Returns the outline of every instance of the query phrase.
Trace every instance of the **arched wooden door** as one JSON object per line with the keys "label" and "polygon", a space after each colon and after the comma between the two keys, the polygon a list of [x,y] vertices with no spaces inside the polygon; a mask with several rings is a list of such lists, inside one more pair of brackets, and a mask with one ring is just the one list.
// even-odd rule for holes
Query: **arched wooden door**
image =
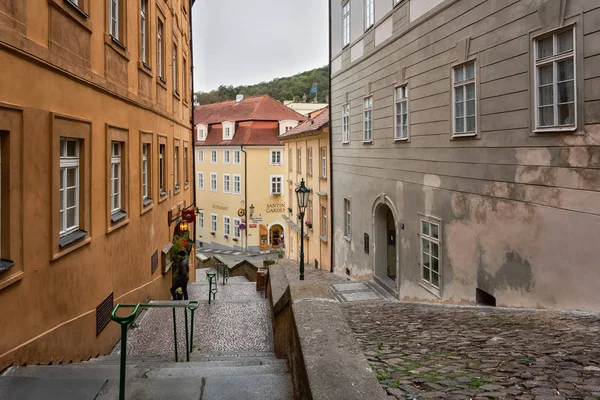
{"label": "arched wooden door", "polygon": [[278,249],[283,246],[283,227],[280,225],[273,225],[270,230],[270,240],[271,248],[274,249]]}

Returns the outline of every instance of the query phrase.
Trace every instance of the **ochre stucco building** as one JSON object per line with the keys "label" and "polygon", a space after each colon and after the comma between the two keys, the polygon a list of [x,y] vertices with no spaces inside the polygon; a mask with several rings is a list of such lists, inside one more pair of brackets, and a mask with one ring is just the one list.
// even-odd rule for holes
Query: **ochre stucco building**
{"label": "ochre stucco building", "polygon": [[0,326],[0,370],[12,364],[75,361],[109,352],[120,337],[120,328],[105,321],[114,304],[169,298],[171,274],[162,272],[163,249],[168,249],[177,222],[168,220],[169,211],[177,216],[182,208],[193,204],[190,67],[190,2],[183,0],[28,0],[1,0],[0,5],[0,121],[1,205]]}

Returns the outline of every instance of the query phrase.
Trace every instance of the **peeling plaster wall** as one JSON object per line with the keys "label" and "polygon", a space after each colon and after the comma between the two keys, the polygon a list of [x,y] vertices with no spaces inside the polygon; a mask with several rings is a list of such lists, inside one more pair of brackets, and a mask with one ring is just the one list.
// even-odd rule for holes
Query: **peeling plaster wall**
{"label": "peeling plaster wall", "polygon": [[[390,43],[366,52],[364,58],[344,64],[332,79],[332,125],[334,272],[344,275],[347,267],[353,279],[370,279],[377,271],[376,211],[378,204],[389,204],[396,216],[398,264],[397,297],[404,301],[475,304],[477,287],[496,297],[497,306],[600,310],[600,272],[597,239],[600,223],[600,91],[589,90],[599,84],[600,33],[594,21],[600,20],[600,7],[596,0],[505,0],[492,2],[484,1],[442,2],[435,13],[428,14],[403,34],[395,30]],[[573,22],[576,28],[578,81],[578,123],[576,132],[553,134],[534,133],[534,115],[530,93],[534,93],[531,61],[532,37]],[[476,58],[478,67],[478,136],[471,139],[451,140],[451,70],[460,57]],[[420,250],[420,219],[424,215],[441,220],[441,284],[438,292],[421,281]],[[393,87],[404,79],[409,89],[410,141],[394,142]],[[373,143],[362,143],[362,100],[367,94],[373,95]],[[344,196],[352,197],[352,241],[344,240]],[[350,143],[341,144],[342,105],[350,104]],[[369,235],[368,255],[364,247],[365,232]]]}

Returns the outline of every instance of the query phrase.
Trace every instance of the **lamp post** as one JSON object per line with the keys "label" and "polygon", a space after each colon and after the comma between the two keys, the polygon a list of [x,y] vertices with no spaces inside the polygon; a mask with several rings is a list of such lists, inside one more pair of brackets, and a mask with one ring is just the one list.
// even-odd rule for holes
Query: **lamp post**
{"label": "lamp post", "polygon": [[299,187],[294,191],[296,192],[299,211],[300,223],[301,230],[300,245],[300,280],[304,280],[304,227],[304,217],[305,211],[309,201],[310,189],[305,186],[304,178],[302,179]]}

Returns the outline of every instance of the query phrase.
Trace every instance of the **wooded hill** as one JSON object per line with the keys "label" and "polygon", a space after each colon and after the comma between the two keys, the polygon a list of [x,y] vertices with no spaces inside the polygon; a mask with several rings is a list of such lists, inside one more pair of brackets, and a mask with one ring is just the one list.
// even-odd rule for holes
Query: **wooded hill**
{"label": "wooded hill", "polygon": [[257,84],[245,86],[231,86],[221,85],[218,89],[208,92],[196,92],[195,95],[197,105],[211,104],[226,101],[235,100],[237,94],[242,94],[246,97],[257,96],[267,94],[280,101],[291,100],[302,101],[305,94],[308,103],[314,101],[315,95],[310,93],[312,88],[316,85],[318,86],[318,103],[325,103],[329,92],[329,66],[324,67],[303,72],[290,77],[276,78],[269,82],[262,82]]}

